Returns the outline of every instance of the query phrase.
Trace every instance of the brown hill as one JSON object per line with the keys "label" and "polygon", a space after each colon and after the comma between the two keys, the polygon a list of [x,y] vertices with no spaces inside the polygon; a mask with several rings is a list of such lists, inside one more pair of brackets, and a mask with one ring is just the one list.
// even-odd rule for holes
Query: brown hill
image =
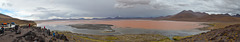
{"label": "brown hill", "polygon": [[212,30],[208,32],[199,34],[197,35],[193,35],[195,36],[185,38],[179,41],[180,42],[240,42],[240,24],[234,24],[236,25],[231,25],[224,28]]}
{"label": "brown hill", "polygon": [[207,22],[240,22],[240,18],[236,17],[233,17],[228,14],[213,14],[209,15],[208,13],[202,12],[194,12],[190,10],[185,11],[187,10],[185,10],[177,14],[164,19],[165,20],[169,20],[184,21],[192,21]]}
{"label": "brown hill", "polygon": [[0,13],[0,23],[8,23],[15,22],[16,24],[23,25],[27,25],[30,24],[35,25],[37,24],[33,21],[22,20],[15,18],[13,18],[11,17]]}
{"label": "brown hill", "polygon": [[194,12],[190,10],[187,11],[185,10],[171,17],[172,18],[184,18],[182,19],[189,18],[200,18],[204,16],[207,16],[209,14],[205,13],[198,12]]}

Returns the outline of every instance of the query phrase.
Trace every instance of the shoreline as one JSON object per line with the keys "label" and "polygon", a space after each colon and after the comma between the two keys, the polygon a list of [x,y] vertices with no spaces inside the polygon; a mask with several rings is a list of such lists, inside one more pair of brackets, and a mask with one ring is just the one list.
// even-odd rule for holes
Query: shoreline
{"label": "shoreline", "polygon": [[[152,30],[157,30],[153,28],[153,29],[150,28],[132,28],[132,27],[128,27],[128,28],[122,27],[124,31],[124,29],[133,29],[133,30],[137,29],[138,30],[138,29],[146,29],[149,30],[149,32],[153,32]],[[85,32],[88,34],[90,33],[88,33],[85,30],[81,30],[81,31],[76,30],[77,28],[73,30],[70,29],[70,31],[77,33],[80,32],[80,33],[85,33]],[[176,31],[176,30],[165,30],[165,31]],[[140,21],[149,21],[149,20],[140,20]],[[202,24],[202,23],[199,23],[195,25]],[[70,24],[70,25],[75,25],[75,24]],[[118,29],[118,27],[116,27],[115,29]],[[65,27],[63,28],[64,29],[64,28],[68,28],[68,27]],[[162,21],[166,21],[166,20],[162,20]],[[157,29],[162,31],[161,29]],[[51,27],[51,28],[54,28],[54,27]],[[122,31],[120,27],[120,30]],[[189,30],[192,30],[192,29],[189,29]],[[116,21],[118,21],[117,19]],[[173,22],[175,22],[174,20]],[[197,28],[195,28],[196,30]],[[203,28],[203,27],[200,27]],[[119,31],[119,30],[116,30]],[[159,32],[159,31],[156,31]],[[74,20],[75,21],[75,20]],[[151,20],[150,21],[151,21]],[[47,26],[48,27],[48,26]],[[59,28],[59,27],[58,27]],[[57,28],[56,28],[57,29]],[[194,29],[194,28],[193,29]],[[131,31],[131,30],[130,30]],[[91,33],[90,34],[91,34]]]}
{"label": "shoreline", "polygon": [[210,30],[212,30],[208,28],[213,27],[215,26],[211,25],[212,24],[214,23],[201,23],[201,25],[206,25],[206,27],[198,28],[196,28],[196,29],[204,31]]}
{"label": "shoreline", "polygon": [[[123,35],[141,35],[139,34],[120,34]],[[142,21],[155,21],[153,20],[139,20]],[[202,25],[204,25],[202,24],[206,22],[201,22],[198,24]],[[174,40],[172,38],[175,36],[171,36],[173,37],[169,37],[167,38]],[[75,34],[84,34],[82,33],[76,33],[75,31]],[[168,20],[160,20],[163,21],[170,21]],[[85,34],[88,35],[95,35],[93,34]],[[179,21],[182,22],[187,22],[185,21]],[[75,21],[79,21],[77,20],[72,20]],[[134,28],[129,28],[132,29],[136,29]],[[176,21],[172,21],[170,22],[174,22]],[[194,29],[198,29],[198,30],[200,29],[196,28]],[[163,34],[159,34],[157,35],[161,35]],[[55,22],[57,21],[52,21]],[[200,34],[200,33],[196,33],[199,34]],[[190,36],[192,35],[187,35]],[[52,25],[51,23],[50,25]],[[74,25],[73,23],[72,25]],[[203,26],[202,28],[204,28]],[[71,33],[73,33],[72,31]],[[204,32],[200,32],[202,33]],[[69,20],[68,19],[68,21],[69,21]],[[142,29],[143,29],[143,28],[142,27]],[[167,31],[167,30],[166,29],[166,31]],[[153,30],[153,32],[154,32],[154,31]],[[180,35],[180,34],[179,33],[179,35]],[[195,33],[195,35],[196,35],[196,34]],[[106,35],[105,34],[105,36],[106,36]]]}

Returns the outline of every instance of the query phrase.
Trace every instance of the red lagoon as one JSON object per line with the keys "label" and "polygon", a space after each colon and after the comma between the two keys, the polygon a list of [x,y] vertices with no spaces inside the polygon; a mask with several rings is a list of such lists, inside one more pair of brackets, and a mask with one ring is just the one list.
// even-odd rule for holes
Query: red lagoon
{"label": "red lagoon", "polygon": [[148,29],[152,29],[167,30],[186,30],[198,28],[206,27],[206,25],[200,25],[205,22],[193,22],[177,21],[168,21],[162,20],[158,21],[150,20],[70,20],[66,21],[60,21],[44,22],[39,23],[37,24],[46,25],[55,25],[53,24],[60,25],[75,24],[111,24],[115,26],[112,28],[135,28]]}

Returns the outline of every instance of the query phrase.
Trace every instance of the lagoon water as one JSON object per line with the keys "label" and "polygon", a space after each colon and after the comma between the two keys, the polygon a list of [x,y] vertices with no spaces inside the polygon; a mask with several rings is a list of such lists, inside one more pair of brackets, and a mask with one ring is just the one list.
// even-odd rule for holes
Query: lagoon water
{"label": "lagoon water", "polygon": [[[206,31],[202,31],[195,28],[199,28],[206,27],[206,25],[200,25],[205,22],[192,22],[176,21],[167,21],[163,20],[159,21],[149,20],[57,20],[55,21],[39,21],[37,22],[38,26],[42,26],[40,27],[46,26],[48,29],[62,31],[70,31],[76,33],[86,34],[101,35],[113,35],[130,34],[159,34],[171,37],[174,36],[185,36],[198,34],[204,32],[208,32]],[[95,30],[83,29],[79,29],[68,26],[66,26],[70,24],[110,24],[115,25],[112,28],[117,31],[115,32],[109,32],[107,33],[102,30]]]}

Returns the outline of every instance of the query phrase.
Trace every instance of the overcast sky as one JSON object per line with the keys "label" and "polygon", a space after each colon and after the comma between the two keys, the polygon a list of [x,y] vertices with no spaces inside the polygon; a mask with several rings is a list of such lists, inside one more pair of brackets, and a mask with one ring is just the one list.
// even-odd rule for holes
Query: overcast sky
{"label": "overcast sky", "polygon": [[240,13],[240,0],[0,0],[0,13],[5,13],[3,14],[9,15],[16,18],[31,20],[51,19],[58,18],[70,18],[87,17],[85,18],[94,17],[114,17],[118,16],[127,17],[154,17],[161,16],[172,15],[177,13],[183,10],[191,10],[200,12],[219,13],[234,13],[232,14]]}

